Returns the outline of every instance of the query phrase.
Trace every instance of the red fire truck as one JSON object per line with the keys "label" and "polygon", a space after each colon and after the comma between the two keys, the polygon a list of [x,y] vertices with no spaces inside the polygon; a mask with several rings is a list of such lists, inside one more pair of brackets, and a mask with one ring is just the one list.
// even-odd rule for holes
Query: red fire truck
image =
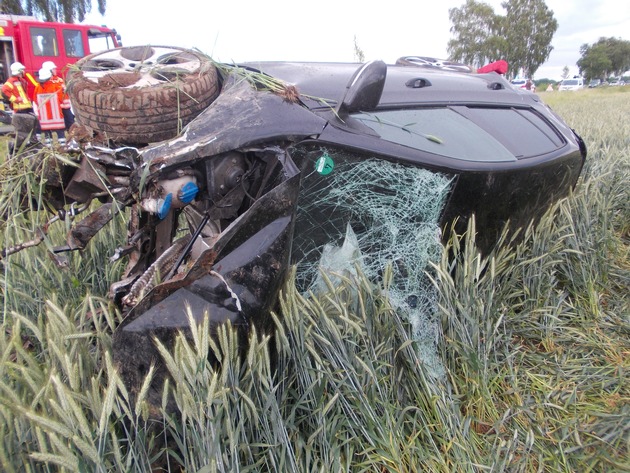
{"label": "red fire truck", "polygon": [[37,72],[45,61],[51,61],[55,63],[60,74],[65,75],[67,68],[81,58],[92,53],[121,46],[121,39],[116,30],[101,26],[40,21],[36,18],[31,16],[0,14],[0,64],[3,68],[0,72],[0,79],[4,82],[10,74],[9,67],[12,62],[19,61],[26,67],[26,72],[37,78]]}

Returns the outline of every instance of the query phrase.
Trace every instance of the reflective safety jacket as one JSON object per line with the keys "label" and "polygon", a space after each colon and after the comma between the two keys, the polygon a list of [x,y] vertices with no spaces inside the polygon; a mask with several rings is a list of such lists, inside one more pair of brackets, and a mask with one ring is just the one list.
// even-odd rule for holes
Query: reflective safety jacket
{"label": "reflective safety jacket", "polygon": [[34,101],[36,105],[40,124],[42,130],[63,130],[65,126],[62,110],[61,111],[60,92],[58,86],[49,80],[37,85],[34,92]]}
{"label": "reflective safety jacket", "polygon": [[4,84],[2,87],[2,92],[11,104],[14,112],[18,112],[28,110],[32,110],[33,106],[26,92],[27,88],[26,85],[26,81],[17,76],[11,76]]}
{"label": "reflective safety jacket", "polygon": [[67,109],[71,108],[71,105],[69,97],[65,90],[65,83],[62,77],[57,75],[53,75],[49,81],[57,86],[60,92],[60,104],[62,109]]}

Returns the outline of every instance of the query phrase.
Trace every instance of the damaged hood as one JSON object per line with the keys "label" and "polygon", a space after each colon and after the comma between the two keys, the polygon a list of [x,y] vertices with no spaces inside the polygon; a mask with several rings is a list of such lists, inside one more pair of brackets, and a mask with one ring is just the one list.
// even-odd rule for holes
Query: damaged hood
{"label": "damaged hood", "polygon": [[247,80],[229,75],[219,98],[186,127],[181,136],[175,139],[158,143],[141,151],[141,157],[145,163],[150,163],[152,172],[161,173],[183,165],[190,165],[200,160],[236,149],[246,148],[260,142],[278,140],[292,142],[320,134],[328,121],[311,112],[299,102],[291,102],[270,91],[255,89]]}

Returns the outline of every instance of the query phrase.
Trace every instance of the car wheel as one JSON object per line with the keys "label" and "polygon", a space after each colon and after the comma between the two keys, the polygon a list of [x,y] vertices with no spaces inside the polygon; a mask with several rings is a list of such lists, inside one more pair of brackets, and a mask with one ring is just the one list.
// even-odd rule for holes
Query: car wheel
{"label": "car wheel", "polygon": [[120,48],[90,55],[80,60],[68,71],[67,88],[77,122],[104,134],[112,141],[127,144],[145,144],[173,138],[187,124],[216,99],[220,91],[220,82],[217,69],[210,58],[197,51],[174,47],[156,46],[137,46]]}

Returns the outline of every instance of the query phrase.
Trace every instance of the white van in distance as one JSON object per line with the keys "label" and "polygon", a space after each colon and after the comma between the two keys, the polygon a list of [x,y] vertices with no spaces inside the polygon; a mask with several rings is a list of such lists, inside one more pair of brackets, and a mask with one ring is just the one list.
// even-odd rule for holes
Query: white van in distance
{"label": "white van in distance", "polygon": [[584,82],[583,78],[579,77],[575,77],[571,79],[564,79],[561,83],[558,90],[561,91],[573,91],[581,89],[584,87]]}

